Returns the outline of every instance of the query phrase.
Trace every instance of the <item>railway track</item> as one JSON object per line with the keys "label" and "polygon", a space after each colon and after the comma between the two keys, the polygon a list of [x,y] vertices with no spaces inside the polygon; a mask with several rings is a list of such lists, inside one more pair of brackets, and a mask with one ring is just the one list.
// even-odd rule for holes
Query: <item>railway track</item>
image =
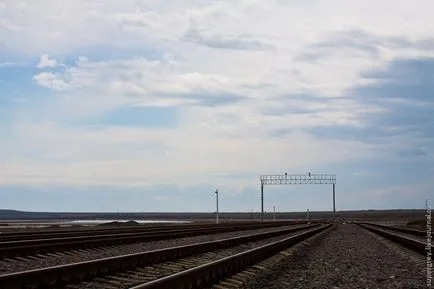
{"label": "railway track", "polygon": [[[259,224],[258,222],[232,222],[230,223],[224,223],[216,224],[212,223],[204,224],[196,224],[192,223],[186,224],[185,223],[173,225],[165,225],[145,226],[141,225],[135,226],[109,227],[97,227],[74,229],[66,229],[58,230],[60,229],[37,231],[28,231],[12,232],[0,233],[0,242],[25,240],[40,239],[87,236],[98,235],[109,235],[114,234],[127,233],[167,231],[185,229],[213,228],[217,228],[232,225],[237,225],[241,226]],[[285,221],[286,224],[292,223],[293,224],[301,224],[306,222]],[[264,222],[270,225],[271,222]]]}
{"label": "railway track", "polygon": [[116,233],[124,233],[145,232],[169,230],[175,229],[186,228],[186,229],[204,226],[203,224],[184,224],[180,225],[173,225],[149,227],[140,225],[136,226],[114,227],[98,227],[74,229],[55,230],[33,231],[28,231],[26,230],[18,232],[6,232],[0,234],[0,241],[16,241],[23,240],[40,239],[44,239],[60,237],[83,236],[111,234]]}
{"label": "railway track", "polygon": [[356,223],[360,226],[389,240],[399,244],[417,253],[422,255],[426,255],[427,249],[426,239],[421,236],[426,236],[426,232],[418,230],[396,227],[387,226],[383,225],[368,223]]}
{"label": "railway track", "polygon": [[408,228],[393,226],[384,225],[375,223],[371,223],[361,222],[358,224],[364,224],[369,225],[380,228],[386,229],[390,231],[398,232],[403,233],[414,236],[422,237],[426,237],[426,231],[422,230],[419,230]]}
{"label": "railway track", "polygon": [[81,261],[88,261],[92,260],[142,252],[147,251],[179,246],[195,243],[205,242],[256,233],[260,233],[278,229],[296,228],[296,225],[290,225],[286,226],[273,228],[265,228],[222,233],[203,235],[181,238],[148,242],[142,242],[102,247],[64,251],[51,253],[31,255],[23,257],[0,259],[0,275],[21,271],[36,269],[46,267],[56,266]]}
{"label": "railway track", "polygon": [[229,232],[244,230],[283,226],[290,224],[295,224],[292,222],[269,222],[265,223],[224,224],[219,226],[207,225],[203,225],[190,228],[181,227],[177,227],[169,229],[145,231],[146,232],[128,232],[79,236],[60,237],[37,239],[20,240],[12,241],[4,241],[0,242],[0,259],[9,258],[39,254],[43,254],[51,252],[102,247],[140,242],[163,240],[201,235]]}
{"label": "railway track", "polygon": [[[276,230],[257,234],[252,234],[239,237],[194,244],[108,258],[59,266],[9,274],[0,276],[0,289],[33,288],[106,288],[196,288],[233,273],[268,257],[331,226],[327,225],[314,224],[306,226]],[[85,282],[91,278],[90,284]]]}

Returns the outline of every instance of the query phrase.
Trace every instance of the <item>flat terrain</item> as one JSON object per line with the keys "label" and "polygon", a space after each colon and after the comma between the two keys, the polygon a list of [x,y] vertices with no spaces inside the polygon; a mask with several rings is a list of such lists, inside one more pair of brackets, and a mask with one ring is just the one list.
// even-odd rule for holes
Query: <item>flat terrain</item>
{"label": "flat terrain", "polygon": [[[89,212],[76,213],[72,212],[31,212],[11,210],[0,210],[0,222],[9,221],[36,221],[69,220],[93,220],[97,219],[114,220],[120,219],[127,220],[178,220],[211,221],[215,219],[215,213],[211,212],[133,212],[123,213],[105,212],[101,213]],[[399,209],[395,210],[368,210],[346,211],[336,211],[336,217],[347,220],[376,220],[381,221],[394,220],[396,221],[423,218],[425,214],[425,210],[419,209]],[[260,213],[256,212],[252,213],[248,212],[222,212],[220,215],[221,220],[243,220],[260,219]],[[276,219],[302,219],[306,218],[306,212],[276,212]],[[309,216],[314,219],[327,219],[332,218],[332,212],[328,211],[312,211]],[[265,219],[273,219],[273,213],[265,213]]]}
{"label": "flat terrain", "polygon": [[[0,210],[0,232],[5,232],[19,229],[37,229],[41,228],[60,229],[63,227],[87,227],[97,225],[102,221],[106,222],[134,220],[138,222],[147,221],[152,221],[149,223],[143,223],[139,225],[146,226],[159,226],[174,221],[176,222],[215,223],[215,213],[211,212],[135,212],[121,213],[105,212],[101,213],[89,212],[76,213],[74,212],[31,212],[11,210]],[[418,229],[426,229],[425,210],[420,209],[416,210],[396,209],[398,210],[369,210],[347,211],[336,211],[337,220],[378,222],[387,225],[406,226]],[[220,222],[253,221],[260,221],[260,213],[224,212],[220,214]],[[306,216],[306,212],[276,212],[276,220],[305,220]],[[332,220],[332,212],[328,211],[314,211],[309,213],[312,220],[326,221]],[[264,220],[273,220],[273,213],[265,213]]]}

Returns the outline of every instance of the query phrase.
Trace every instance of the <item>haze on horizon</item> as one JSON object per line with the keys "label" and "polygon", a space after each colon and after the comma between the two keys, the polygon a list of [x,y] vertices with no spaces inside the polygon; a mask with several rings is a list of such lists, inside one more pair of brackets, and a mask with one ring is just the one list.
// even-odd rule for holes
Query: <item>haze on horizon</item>
{"label": "haze on horizon", "polygon": [[[425,199],[434,197],[434,34],[434,1],[342,1],[309,0],[305,1],[257,0],[226,1],[178,0],[126,0],[122,1],[68,0],[2,0],[0,4],[0,208],[7,209],[47,211],[214,211],[215,189],[219,187],[221,211],[260,211],[259,176],[263,174],[337,173],[336,210],[400,208],[424,208]],[[275,204],[277,211],[332,210],[331,186],[296,185],[265,187],[265,209],[270,212]]]}

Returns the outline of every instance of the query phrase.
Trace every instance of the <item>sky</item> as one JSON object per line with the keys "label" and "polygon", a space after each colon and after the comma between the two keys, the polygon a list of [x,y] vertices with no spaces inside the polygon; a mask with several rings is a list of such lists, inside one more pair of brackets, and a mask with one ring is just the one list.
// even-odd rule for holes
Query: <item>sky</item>
{"label": "sky", "polygon": [[[0,208],[37,211],[114,211],[137,212],[188,211],[215,212],[215,189],[219,190],[220,211],[260,211],[260,174],[336,173],[336,210],[407,208],[424,208],[426,199],[434,199],[434,1],[308,0],[299,1],[265,0],[122,0],[0,0]],[[265,210],[287,211],[332,210],[332,185],[288,185],[264,187]]]}

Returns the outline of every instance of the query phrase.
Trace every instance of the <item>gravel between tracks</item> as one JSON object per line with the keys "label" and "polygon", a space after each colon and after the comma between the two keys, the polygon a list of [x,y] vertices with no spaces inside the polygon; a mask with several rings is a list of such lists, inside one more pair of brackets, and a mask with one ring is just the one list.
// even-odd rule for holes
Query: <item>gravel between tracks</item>
{"label": "gravel between tracks", "polygon": [[285,266],[280,267],[266,275],[258,278],[250,287],[250,289],[272,289],[283,288],[304,289],[318,288],[343,289],[370,288],[387,289],[392,288],[413,289],[426,288],[426,263],[415,264],[404,258],[380,242],[370,233],[353,224],[342,224],[321,240],[311,250],[297,250]]}
{"label": "gravel between tracks", "polygon": [[6,259],[0,261],[0,275],[10,273],[47,267],[61,265],[78,262],[129,254],[178,246],[227,238],[242,236],[248,234],[256,233],[279,230],[286,228],[294,228],[299,226],[290,225],[286,226],[260,229],[244,230],[240,231],[214,234],[189,237],[167,240],[137,243],[107,247],[101,247],[84,250],[78,250],[56,253],[57,256],[53,255],[33,256],[22,258]]}

